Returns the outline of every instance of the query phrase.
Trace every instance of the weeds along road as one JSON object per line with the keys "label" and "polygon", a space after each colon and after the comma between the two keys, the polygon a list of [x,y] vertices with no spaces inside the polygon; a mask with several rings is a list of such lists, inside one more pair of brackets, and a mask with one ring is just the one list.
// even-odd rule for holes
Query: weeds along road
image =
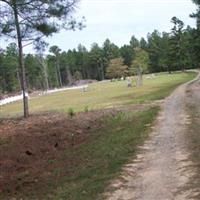
{"label": "weeds along road", "polygon": [[188,130],[188,125],[191,124],[190,117],[186,111],[186,98],[188,85],[192,85],[197,82],[190,82],[180,86],[166,99],[162,106],[162,109],[148,140],[140,149],[137,159],[133,160],[132,163],[125,166],[122,171],[123,171],[119,179],[113,181],[105,193],[105,198],[109,200],[182,200],[195,199],[199,194],[200,190],[197,183],[196,187],[188,187],[188,184],[191,183],[191,178],[194,177],[197,170],[190,156],[191,154],[187,147],[187,143],[188,139],[185,134]]}

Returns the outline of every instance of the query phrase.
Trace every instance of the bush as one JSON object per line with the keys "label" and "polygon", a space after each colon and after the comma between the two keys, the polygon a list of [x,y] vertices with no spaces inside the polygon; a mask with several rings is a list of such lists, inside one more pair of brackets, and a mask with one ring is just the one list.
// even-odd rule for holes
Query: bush
{"label": "bush", "polygon": [[69,117],[72,118],[74,115],[75,117],[75,113],[73,109],[73,108],[69,108],[67,112]]}
{"label": "bush", "polygon": [[85,105],[84,112],[89,112],[89,108],[90,107],[86,106]]}

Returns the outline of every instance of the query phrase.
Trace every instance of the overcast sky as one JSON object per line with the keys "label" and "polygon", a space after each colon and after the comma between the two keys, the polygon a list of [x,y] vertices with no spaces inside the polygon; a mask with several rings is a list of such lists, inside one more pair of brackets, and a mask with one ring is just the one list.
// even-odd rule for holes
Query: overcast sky
{"label": "overcast sky", "polygon": [[[79,16],[85,16],[86,20],[86,28],[81,31],[63,31],[55,35],[47,40],[50,44],[59,46],[62,50],[66,50],[76,48],[79,43],[84,44],[89,50],[92,43],[96,42],[101,46],[107,37],[113,42],[119,46],[129,43],[131,36],[135,35],[138,39],[142,37],[146,37],[147,33],[152,32],[155,28],[161,32],[164,31],[170,31],[172,25],[169,20],[174,16],[176,16],[183,21],[184,21],[185,25],[195,26],[195,20],[190,18],[189,14],[196,11],[196,7],[191,0],[82,0],[79,4],[76,15]],[[25,49],[26,53],[32,51],[30,46]],[[1,46],[5,46],[5,42],[1,39]]]}

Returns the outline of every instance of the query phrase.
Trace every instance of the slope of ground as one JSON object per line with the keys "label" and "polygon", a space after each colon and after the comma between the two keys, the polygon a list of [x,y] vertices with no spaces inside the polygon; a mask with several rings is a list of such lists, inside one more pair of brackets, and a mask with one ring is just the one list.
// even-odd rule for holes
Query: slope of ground
{"label": "slope of ground", "polygon": [[[0,126],[0,198],[5,200],[14,198],[27,200],[34,199],[80,199],[80,195],[85,196],[81,199],[93,199],[103,187],[106,181],[113,177],[127,158],[129,154],[135,152],[138,143],[140,143],[147,137],[147,129],[146,125],[152,122],[157,112],[157,108],[151,108],[151,105],[138,105],[113,110],[110,109],[85,113],[80,113],[71,119],[63,115],[57,114],[33,115],[28,120],[20,119],[15,119],[1,120]],[[116,157],[117,152],[121,153]]]}

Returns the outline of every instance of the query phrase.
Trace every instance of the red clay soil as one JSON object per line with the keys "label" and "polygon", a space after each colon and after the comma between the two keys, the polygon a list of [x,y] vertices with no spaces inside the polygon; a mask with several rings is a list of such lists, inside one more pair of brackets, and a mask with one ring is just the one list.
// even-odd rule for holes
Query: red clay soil
{"label": "red clay soil", "polygon": [[[76,148],[81,144],[88,142],[91,137],[100,129],[104,127],[103,118],[109,115],[114,115],[121,110],[114,110],[108,109],[106,110],[89,112],[87,113],[78,113],[73,119],[69,119],[69,117],[59,114],[51,114],[53,113],[30,116],[28,119],[4,119],[0,120],[0,192],[5,198],[10,199],[11,197],[15,197],[19,198],[33,193],[34,196],[36,190],[38,195],[44,196],[49,187],[56,188],[56,183],[60,177],[65,176],[73,172],[73,166],[78,164],[82,160],[78,159],[67,158],[65,155],[68,149]],[[148,106],[139,106],[131,108],[138,111]],[[61,169],[57,171],[54,169]]]}

